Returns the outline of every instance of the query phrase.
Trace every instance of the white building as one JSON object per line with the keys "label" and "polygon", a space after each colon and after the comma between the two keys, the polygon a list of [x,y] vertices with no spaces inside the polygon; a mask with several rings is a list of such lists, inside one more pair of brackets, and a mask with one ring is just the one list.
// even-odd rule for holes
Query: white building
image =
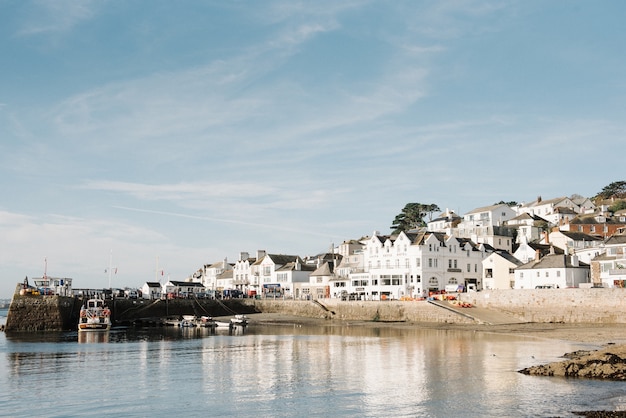
{"label": "white building", "polygon": [[534,289],[538,287],[546,287],[560,288],[579,287],[584,283],[590,283],[590,269],[589,265],[579,261],[576,255],[571,256],[563,254],[550,254],[540,259],[537,259],[516,268],[515,271],[515,289]]}
{"label": "white building", "polygon": [[299,256],[295,255],[271,254],[265,254],[262,258],[256,261],[251,267],[255,270],[253,274],[258,274],[258,281],[260,285],[261,294],[267,297],[278,296],[291,297],[300,298],[301,283],[308,283],[310,274],[315,270],[315,265],[306,265]]}
{"label": "white building", "polygon": [[610,238],[597,250],[602,252],[591,260],[592,278],[592,282],[596,285],[602,285],[602,287],[618,287],[622,288],[626,287],[626,235],[615,235]]}
{"label": "white building", "polygon": [[518,216],[514,209],[505,204],[498,204],[496,205],[488,206],[475,209],[467,213],[463,217],[463,221],[459,223],[453,231],[454,236],[462,238],[468,238],[473,242],[479,244],[486,244],[496,249],[500,249],[511,252],[513,247],[513,229],[506,226],[506,222]]}
{"label": "white building", "polygon": [[515,286],[515,269],[523,264],[522,262],[506,251],[499,250],[490,254],[482,261],[483,275],[483,285],[484,289],[513,289]]}
{"label": "white building", "polygon": [[228,270],[232,270],[233,266],[227,262],[227,258],[224,258],[224,260],[208,265],[208,264],[203,267],[203,273],[201,278],[201,282],[206,289],[214,290],[224,290],[224,282],[218,283],[218,277]]}
{"label": "white building", "polygon": [[444,290],[446,285],[472,285],[482,288],[482,272],[481,263],[487,252],[485,245],[476,245],[469,240],[432,232],[408,233],[402,232],[398,235],[384,236],[375,232],[364,244],[363,254],[365,266],[363,270],[350,273],[346,288],[348,293],[357,295],[359,299],[376,300],[414,298],[427,296],[429,292]]}

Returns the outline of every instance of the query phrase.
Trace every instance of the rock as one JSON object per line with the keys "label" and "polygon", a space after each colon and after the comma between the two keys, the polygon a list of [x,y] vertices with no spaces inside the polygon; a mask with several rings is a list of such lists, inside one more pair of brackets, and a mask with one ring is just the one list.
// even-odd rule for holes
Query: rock
{"label": "rock", "polygon": [[533,366],[520,370],[520,373],[528,375],[553,376],[572,377],[626,381],[626,345],[614,346],[609,348],[593,351],[586,351],[582,350],[564,355],[567,360],[541,365]]}

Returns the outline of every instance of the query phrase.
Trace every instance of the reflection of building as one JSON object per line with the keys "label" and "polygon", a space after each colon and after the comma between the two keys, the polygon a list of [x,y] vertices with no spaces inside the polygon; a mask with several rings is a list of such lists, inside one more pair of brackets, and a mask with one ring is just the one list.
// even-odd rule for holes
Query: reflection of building
{"label": "reflection of building", "polygon": [[47,276],[45,276],[41,278],[32,278],[35,287],[39,290],[40,294],[44,295],[49,294],[54,294],[64,296],[72,296],[72,278],[58,278]]}

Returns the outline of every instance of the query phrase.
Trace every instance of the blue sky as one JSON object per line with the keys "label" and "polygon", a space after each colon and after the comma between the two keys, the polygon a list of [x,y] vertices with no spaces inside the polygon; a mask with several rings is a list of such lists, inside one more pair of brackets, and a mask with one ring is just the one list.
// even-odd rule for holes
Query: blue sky
{"label": "blue sky", "polygon": [[203,265],[223,260],[235,261],[241,251],[310,255],[328,250],[331,244],[381,231],[388,234],[393,220],[407,202],[433,203],[462,213],[503,200],[528,201],[577,194],[591,197],[611,182],[623,180],[626,95],[625,2],[617,1],[252,1],[52,1],[0,0],[0,191],[0,297],[9,297],[17,281],[44,274],[74,278],[74,287],[108,287],[109,276],[103,272],[110,264],[118,268],[112,286],[137,286],[154,279],[157,266],[171,279],[183,279]]}

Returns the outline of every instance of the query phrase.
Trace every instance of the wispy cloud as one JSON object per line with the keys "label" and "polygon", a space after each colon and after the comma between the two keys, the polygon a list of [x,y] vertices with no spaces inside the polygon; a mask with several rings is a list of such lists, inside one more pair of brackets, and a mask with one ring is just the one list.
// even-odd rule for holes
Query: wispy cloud
{"label": "wispy cloud", "polygon": [[71,30],[77,25],[93,18],[97,8],[102,6],[105,1],[89,0],[74,1],[72,0],[57,0],[53,1],[35,0],[26,5],[24,9],[29,12],[17,33],[18,36],[23,36],[46,35],[53,33],[63,33]]}

